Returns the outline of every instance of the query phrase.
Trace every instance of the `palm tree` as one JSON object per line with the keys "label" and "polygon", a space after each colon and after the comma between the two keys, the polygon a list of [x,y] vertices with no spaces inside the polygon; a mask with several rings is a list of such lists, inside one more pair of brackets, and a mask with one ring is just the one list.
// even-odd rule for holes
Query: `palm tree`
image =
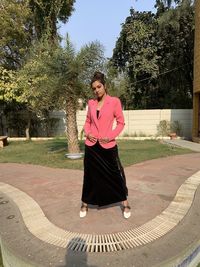
{"label": "palm tree", "polygon": [[37,114],[41,114],[44,110],[48,112],[57,109],[64,109],[66,114],[66,133],[69,153],[78,153],[80,152],[76,119],[76,113],[78,106],[78,101],[81,97],[83,99],[87,97],[88,87],[88,81],[96,69],[102,70],[104,65],[103,46],[98,42],[92,42],[89,44],[82,47],[78,53],[76,51],[68,36],[67,37],[63,48],[58,42],[56,43],[49,42],[48,36],[35,45],[27,62],[22,69],[19,75],[19,86],[22,91],[22,99],[27,105],[29,109]]}
{"label": "palm tree", "polygon": [[104,66],[103,46],[98,42],[92,42],[89,44],[82,47],[78,53],[76,53],[75,49],[68,36],[67,36],[64,48],[60,48],[57,57],[56,62],[59,66],[57,73],[59,73],[57,86],[56,93],[58,94],[58,98],[60,102],[64,103],[64,107],[66,114],[66,122],[67,130],[66,130],[68,146],[68,154],[76,153],[80,152],[78,137],[78,132],[76,120],[76,115],[78,104],[78,99],[87,97],[88,86],[88,82],[93,72],[97,69],[102,69]]}

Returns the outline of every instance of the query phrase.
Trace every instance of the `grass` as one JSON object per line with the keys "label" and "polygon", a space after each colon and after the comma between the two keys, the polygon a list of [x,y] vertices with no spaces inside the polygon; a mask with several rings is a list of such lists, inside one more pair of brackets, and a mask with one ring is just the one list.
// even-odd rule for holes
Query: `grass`
{"label": "grass", "polygon": [[119,144],[119,152],[120,158],[124,166],[128,166],[137,163],[147,160],[153,159],[170,156],[184,154],[191,153],[192,151],[190,150],[171,146],[160,142],[155,140],[137,141],[133,141],[129,140],[131,141],[121,141]]}
{"label": "grass", "polygon": [[[40,165],[53,167],[58,168],[83,169],[83,159],[72,160],[65,158],[65,153],[67,153],[67,144],[66,139],[62,138],[54,138],[56,139],[45,141],[11,141],[9,145],[0,150],[0,162],[4,163],[11,162],[19,163]],[[159,142],[159,141],[154,140],[138,141],[132,140],[118,140],[118,144],[120,157],[123,166],[128,166],[140,162],[147,160],[163,157],[181,154],[191,153],[191,150],[184,149],[170,146]],[[84,150],[84,144],[82,141],[80,144],[82,152]]]}

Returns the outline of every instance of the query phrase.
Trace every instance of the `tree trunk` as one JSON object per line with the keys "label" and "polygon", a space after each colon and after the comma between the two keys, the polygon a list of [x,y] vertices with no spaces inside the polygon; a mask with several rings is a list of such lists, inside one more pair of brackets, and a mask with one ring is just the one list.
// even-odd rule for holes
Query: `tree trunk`
{"label": "tree trunk", "polygon": [[46,136],[49,137],[50,137],[50,120],[49,111],[44,111],[45,123]]}
{"label": "tree trunk", "polygon": [[67,131],[68,149],[68,153],[80,153],[79,143],[78,138],[78,133],[76,117],[76,105],[72,99],[68,100],[67,99],[66,108],[66,119]]}
{"label": "tree trunk", "polygon": [[0,118],[0,126],[1,124],[0,129],[1,127],[0,135],[6,135],[8,134],[5,134],[4,127],[4,123],[3,122],[4,114],[2,110]]}
{"label": "tree trunk", "polygon": [[31,120],[31,116],[29,111],[28,114],[27,123],[25,131],[26,136],[26,140],[30,140],[30,132]]}

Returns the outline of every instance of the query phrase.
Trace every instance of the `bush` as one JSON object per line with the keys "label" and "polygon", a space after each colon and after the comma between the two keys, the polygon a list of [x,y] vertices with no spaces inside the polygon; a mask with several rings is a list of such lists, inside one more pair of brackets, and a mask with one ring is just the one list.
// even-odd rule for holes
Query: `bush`
{"label": "bush", "polygon": [[171,132],[175,133],[179,136],[181,136],[182,132],[182,126],[180,122],[178,121],[168,122],[170,121],[165,120],[161,120],[159,124],[158,126],[157,124],[157,135],[160,136],[168,136]]}
{"label": "bush", "polygon": [[171,132],[174,132],[179,136],[183,135],[182,134],[182,129],[183,131],[181,123],[178,121],[173,121],[171,124]]}
{"label": "bush", "polygon": [[158,126],[157,124],[157,135],[160,136],[168,136],[170,132],[170,127],[171,129],[170,124],[170,122],[166,120],[161,120],[159,124]]}

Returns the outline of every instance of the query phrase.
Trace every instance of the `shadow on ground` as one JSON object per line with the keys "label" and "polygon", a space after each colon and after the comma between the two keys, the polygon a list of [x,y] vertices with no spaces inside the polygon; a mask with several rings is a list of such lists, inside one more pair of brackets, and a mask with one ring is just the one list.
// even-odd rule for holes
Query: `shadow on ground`
{"label": "shadow on ground", "polygon": [[[79,238],[73,238],[69,243],[67,247],[67,251],[64,265],[60,265],[57,267],[98,267],[95,265],[90,265],[87,261],[87,252],[82,252],[81,249],[85,245],[85,241],[83,239]],[[80,251],[76,251],[76,250],[79,245],[79,247]]]}

